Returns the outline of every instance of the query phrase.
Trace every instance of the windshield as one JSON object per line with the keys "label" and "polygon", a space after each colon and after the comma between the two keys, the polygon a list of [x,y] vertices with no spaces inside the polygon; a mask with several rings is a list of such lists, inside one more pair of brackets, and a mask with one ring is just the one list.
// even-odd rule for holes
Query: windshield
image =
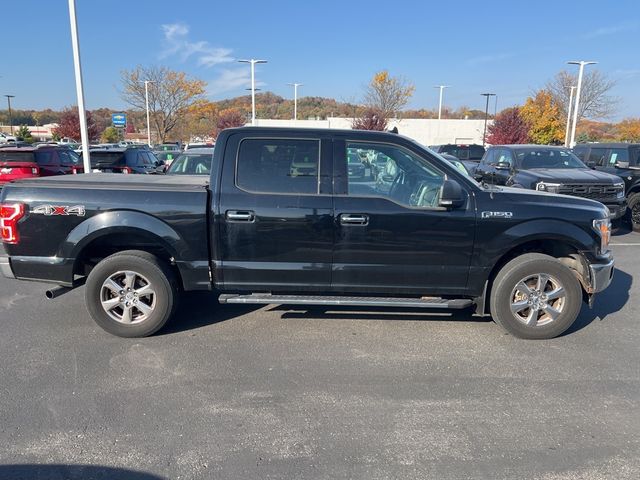
{"label": "windshield", "polygon": [[583,168],[587,168],[585,164],[577,157],[573,153],[568,150],[562,149],[528,148],[526,149],[517,149],[513,150],[516,160],[517,167],[522,170],[537,169],[560,169]]}
{"label": "windshield", "polygon": [[210,172],[213,155],[210,153],[183,153],[176,158],[171,164],[166,174],[208,175]]}

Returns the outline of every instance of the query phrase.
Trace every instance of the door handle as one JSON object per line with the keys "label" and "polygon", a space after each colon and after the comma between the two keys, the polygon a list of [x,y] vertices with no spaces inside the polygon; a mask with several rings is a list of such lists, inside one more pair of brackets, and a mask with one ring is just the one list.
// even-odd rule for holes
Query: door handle
{"label": "door handle", "polygon": [[341,214],[339,217],[341,225],[355,225],[364,226],[368,225],[369,220],[369,216],[364,214]]}
{"label": "door handle", "polygon": [[255,221],[255,213],[252,211],[246,211],[228,210],[225,215],[227,221],[232,222],[246,222],[250,223]]}

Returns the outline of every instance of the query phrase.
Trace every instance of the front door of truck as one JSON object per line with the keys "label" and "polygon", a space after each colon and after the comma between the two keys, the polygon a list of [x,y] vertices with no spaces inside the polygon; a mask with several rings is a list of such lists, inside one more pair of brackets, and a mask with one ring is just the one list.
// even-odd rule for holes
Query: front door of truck
{"label": "front door of truck", "polygon": [[[336,191],[334,198],[334,219],[336,227],[336,237],[333,260],[332,289],[343,292],[404,294],[436,293],[443,291],[465,290],[475,234],[475,215],[472,203],[473,199],[467,191],[467,201],[464,207],[448,210],[438,206],[441,188],[446,175],[434,158],[405,146],[388,143],[353,141],[337,139],[334,145],[334,184]],[[347,156],[354,153],[361,158],[387,158],[387,164],[380,169],[375,178],[361,178],[347,175]]]}
{"label": "front door of truck", "polygon": [[303,133],[287,132],[287,134],[254,135],[238,134],[230,136],[225,147],[219,205],[217,209],[217,255],[221,262],[216,267],[216,284],[223,284],[224,288],[253,291],[316,290],[330,287],[333,240],[333,216],[331,190],[331,161],[330,138],[306,137]]}

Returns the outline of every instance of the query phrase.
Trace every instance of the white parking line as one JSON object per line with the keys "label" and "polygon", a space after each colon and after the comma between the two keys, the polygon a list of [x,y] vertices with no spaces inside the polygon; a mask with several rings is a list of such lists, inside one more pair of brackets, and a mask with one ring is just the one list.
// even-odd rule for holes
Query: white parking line
{"label": "white parking line", "polygon": [[609,245],[614,246],[640,246],[640,243],[612,243]]}

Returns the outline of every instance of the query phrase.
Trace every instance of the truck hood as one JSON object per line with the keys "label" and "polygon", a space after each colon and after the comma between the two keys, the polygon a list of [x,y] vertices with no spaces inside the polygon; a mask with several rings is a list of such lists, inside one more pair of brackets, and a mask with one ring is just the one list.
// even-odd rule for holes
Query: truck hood
{"label": "truck hood", "polygon": [[614,175],[587,168],[553,169],[541,169],[531,169],[520,171],[517,175],[525,176],[533,180],[551,183],[574,184],[612,184],[621,183],[620,178]]}

